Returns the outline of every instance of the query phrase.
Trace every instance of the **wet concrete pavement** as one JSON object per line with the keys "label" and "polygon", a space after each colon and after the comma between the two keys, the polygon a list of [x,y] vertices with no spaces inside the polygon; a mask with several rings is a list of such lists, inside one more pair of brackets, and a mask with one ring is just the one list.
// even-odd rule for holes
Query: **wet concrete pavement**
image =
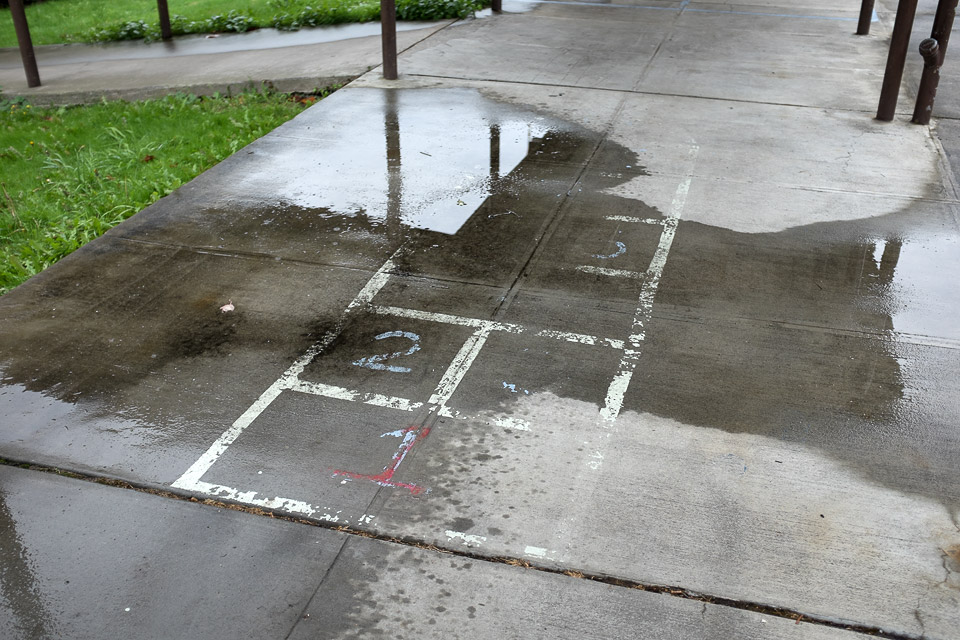
{"label": "wet concrete pavement", "polygon": [[[871,120],[886,52],[883,39],[852,36],[858,4],[810,1],[786,8],[760,0],[735,6],[693,3],[554,3],[443,29],[402,55],[400,82],[368,74],[0,299],[0,456],[163,492],[157,496],[9,467],[0,476],[6,510],[2,617],[23,637],[127,635],[131,619],[141,637],[230,636],[253,615],[257,637],[543,637],[849,637],[882,630],[889,637],[960,638],[960,433],[957,191],[945,154],[930,128]],[[78,582],[102,564],[114,567],[83,597],[102,604],[99,618],[69,628],[81,600],[62,588],[46,549],[63,547],[56,521],[80,537],[72,556],[110,538],[137,550],[76,566]],[[248,577],[266,567],[291,576],[281,590]],[[179,501],[166,494],[244,505],[248,514]],[[210,619],[176,615],[197,592]],[[218,627],[240,603],[257,603]],[[160,628],[164,615],[183,627]],[[271,521],[259,509],[293,519]]]}
{"label": "wet concrete pavement", "polygon": [[[165,95],[175,91],[188,91],[201,95],[232,92],[267,86],[286,92],[309,92],[346,83],[379,64],[381,60],[379,23],[364,23],[332,26],[289,32],[266,29],[240,34],[220,34],[214,37],[200,35],[180,37],[168,42],[123,42],[96,44],[45,45],[35,48],[42,85],[33,89],[27,86],[19,51],[16,47],[0,47],[0,87],[4,98],[23,96],[34,104],[73,104],[97,102],[103,99],[139,100]],[[398,24],[397,43],[401,51],[449,24],[450,20],[437,22],[402,22]]]}

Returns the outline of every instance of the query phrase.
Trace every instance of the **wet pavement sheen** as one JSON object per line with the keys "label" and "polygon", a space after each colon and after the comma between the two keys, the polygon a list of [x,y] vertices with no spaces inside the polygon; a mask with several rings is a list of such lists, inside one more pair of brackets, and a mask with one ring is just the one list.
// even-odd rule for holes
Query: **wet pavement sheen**
{"label": "wet pavement sheen", "polygon": [[[0,299],[0,456],[12,460],[60,467],[445,548],[662,585],[807,612],[823,618],[947,638],[960,622],[960,577],[951,554],[960,546],[960,388],[958,211],[928,129],[879,127],[855,112],[684,98],[682,114],[665,116],[663,96],[504,83],[410,78],[391,90],[370,78],[340,91]],[[360,549],[330,572],[355,595],[328,595],[341,609],[297,601],[305,634],[318,619],[390,632],[368,621],[381,598],[403,601],[383,574],[358,583],[353,562],[371,572]],[[10,614],[27,625],[45,618],[43,598],[6,598]],[[383,563],[415,585],[418,561],[393,556]],[[491,47],[483,25],[460,43],[459,56]],[[665,11],[644,29],[690,28]],[[2,575],[22,576],[24,552],[13,552]],[[438,53],[424,44],[409,56],[414,70]],[[6,594],[48,590],[0,581]],[[581,14],[555,5],[544,12],[550,20]],[[615,20],[603,12],[591,29]]]}

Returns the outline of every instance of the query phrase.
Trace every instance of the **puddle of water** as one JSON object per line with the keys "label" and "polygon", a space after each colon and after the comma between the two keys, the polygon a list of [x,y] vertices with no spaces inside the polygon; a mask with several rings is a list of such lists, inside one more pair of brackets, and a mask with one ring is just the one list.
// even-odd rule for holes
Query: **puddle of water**
{"label": "puddle of water", "polygon": [[[338,323],[338,315],[396,246],[411,239],[415,255],[398,261],[400,286],[409,275],[457,287],[535,282],[555,296],[552,303],[528,301],[522,322],[568,331],[623,330],[608,336],[622,341],[632,331],[630,314],[605,314],[602,303],[615,298],[602,276],[590,287],[576,266],[590,260],[611,264],[639,258],[630,283],[640,283],[657,243],[623,234],[607,216],[657,218],[663,214],[642,202],[603,191],[627,180],[645,181],[636,153],[612,142],[596,154],[598,136],[561,121],[485,98],[476,90],[353,90],[339,92],[166,200],[130,220],[88,251],[98,259],[66,261],[2,302],[22,305],[8,338],[4,381],[71,402],[101,397],[105,414],[135,415],[165,434],[164,448],[183,437],[208,444],[310,344]],[[959,440],[949,426],[957,414],[957,392],[946,383],[956,376],[956,349],[931,346],[926,339],[957,340],[955,283],[960,275],[955,236],[913,230],[914,210],[862,221],[821,223],[772,233],[748,233],[682,220],[661,282],[636,379],[628,391],[626,409],[669,417],[686,424],[760,434],[814,446],[897,488],[943,497],[960,493],[945,473],[960,452]],[[575,397],[601,404],[614,368],[608,358],[568,357],[559,371],[538,361],[524,363],[532,380],[516,379],[512,346],[487,375],[500,399],[505,379],[523,389],[576,389]],[[131,252],[123,237],[158,242],[193,242],[232,254],[220,258]],[[352,375],[371,379],[377,371],[352,364],[369,355],[407,348],[373,343],[369,349],[336,347],[324,358],[344,354],[342,386],[352,390]],[[445,306],[447,288],[411,289],[401,295],[401,305],[431,312],[465,313]],[[364,337],[410,332],[424,337],[417,359],[432,353],[427,329],[379,323],[354,327]],[[534,260],[532,251],[562,206],[566,208],[548,254]],[[474,301],[471,315],[487,319],[509,299]],[[597,188],[568,194],[587,162]],[[579,247],[576,228],[602,226],[610,232]],[[573,306],[583,328],[548,324]],[[295,266],[261,257],[314,259],[315,263]],[[146,275],[137,281],[123,276],[139,264]],[[550,375],[594,382],[551,384]],[[87,444],[110,442],[112,437],[94,432]],[[218,312],[229,299],[237,305],[233,316]],[[450,362],[439,358],[429,366],[441,374]],[[202,424],[208,429],[191,433],[183,424]]]}
{"label": "puddle of water", "polygon": [[454,235],[493,192],[504,187],[501,183],[526,157],[543,152],[536,146],[544,137],[557,130],[557,124],[541,116],[516,110],[493,109],[473,92],[365,92],[367,100],[355,101],[345,122],[342,116],[314,120],[308,131],[302,128],[281,130],[281,134],[303,136],[312,140],[322,140],[322,144],[303,144],[303,137],[278,148],[235,186],[233,196],[254,198],[264,193],[297,207],[351,215],[362,213],[373,223],[396,222],[408,227]]}

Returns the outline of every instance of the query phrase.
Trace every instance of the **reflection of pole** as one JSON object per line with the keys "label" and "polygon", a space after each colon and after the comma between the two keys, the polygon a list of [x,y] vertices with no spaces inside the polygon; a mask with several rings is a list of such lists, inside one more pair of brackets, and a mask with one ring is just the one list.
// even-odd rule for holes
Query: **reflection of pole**
{"label": "reflection of pole", "polygon": [[387,185],[386,222],[388,234],[400,233],[402,222],[402,170],[399,122],[395,91],[389,89],[386,93],[385,126],[387,168]]}
{"label": "reflection of pole", "polygon": [[383,70],[383,78],[389,80],[394,80],[398,78],[397,58],[396,15],[395,0],[381,0],[381,27]]}
{"label": "reflection of pole", "polygon": [[908,46],[917,6],[917,0],[900,0],[898,7],[878,106],[877,119],[883,121],[891,121],[894,117]]}
{"label": "reflection of pole", "polygon": [[163,40],[168,40],[172,39],[172,35],[167,0],[157,0],[159,19],[161,34]]}
{"label": "reflection of pole", "polygon": [[898,238],[889,240],[886,243],[881,257],[879,269],[879,279],[881,283],[888,284],[892,282],[894,278],[900,255],[902,246],[902,240]]}
{"label": "reflection of pole", "polygon": [[0,490],[0,559],[0,593],[4,594],[11,611],[25,637],[32,638],[43,638],[52,637],[46,623],[49,617],[44,608],[37,582],[28,560],[30,552],[24,545],[17,532],[17,523],[7,504],[5,494]]}
{"label": "reflection of pole", "polygon": [[22,0],[9,0],[9,6],[15,29],[22,61],[26,76],[28,87],[37,87],[41,84],[34,51]]}
{"label": "reflection of pole", "polygon": [[500,178],[500,129],[499,125],[490,125],[490,178],[492,183]]}

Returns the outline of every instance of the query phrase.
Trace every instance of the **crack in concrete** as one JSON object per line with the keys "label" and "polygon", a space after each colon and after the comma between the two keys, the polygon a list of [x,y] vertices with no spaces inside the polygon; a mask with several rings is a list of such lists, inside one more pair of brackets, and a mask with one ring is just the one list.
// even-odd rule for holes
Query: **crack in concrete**
{"label": "crack in concrete", "polygon": [[894,640],[926,640],[925,632],[919,608],[914,609],[914,616],[921,627],[921,635],[890,631],[872,625],[835,619],[768,604],[697,592],[679,586],[650,583],[603,574],[594,574],[572,569],[562,569],[533,563],[523,558],[487,555],[466,550],[441,547],[429,542],[411,537],[396,537],[350,526],[337,525],[331,522],[287,515],[281,511],[249,506],[239,503],[198,497],[187,492],[178,492],[144,483],[136,484],[124,480],[4,458],[0,458],[0,465],[9,466],[62,476],[73,479],[155,495],[161,497],[249,513],[254,515],[337,531],[350,535],[478,561],[500,564],[596,582],[616,587],[638,590],[702,602],[701,616],[705,616],[708,604],[793,620],[798,624],[803,623],[850,631],[862,634]]}
{"label": "crack in concrete", "polygon": [[711,97],[661,91],[654,91],[567,84],[553,82],[499,79],[475,76],[416,73],[408,73],[404,75],[411,77],[440,79],[486,83],[550,87],[561,89],[581,90],[681,98],[696,100],[724,102],[754,105],[778,106],[829,112],[834,113],[865,114],[872,114],[874,109],[848,108],[837,106],[825,107],[821,105],[809,105],[794,103],[757,100],[741,98]]}
{"label": "crack in concrete", "polygon": [[914,617],[917,621],[920,626],[921,632],[920,639],[922,640],[926,638],[925,629],[925,625],[919,607],[919,601],[918,606],[914,611]]}

